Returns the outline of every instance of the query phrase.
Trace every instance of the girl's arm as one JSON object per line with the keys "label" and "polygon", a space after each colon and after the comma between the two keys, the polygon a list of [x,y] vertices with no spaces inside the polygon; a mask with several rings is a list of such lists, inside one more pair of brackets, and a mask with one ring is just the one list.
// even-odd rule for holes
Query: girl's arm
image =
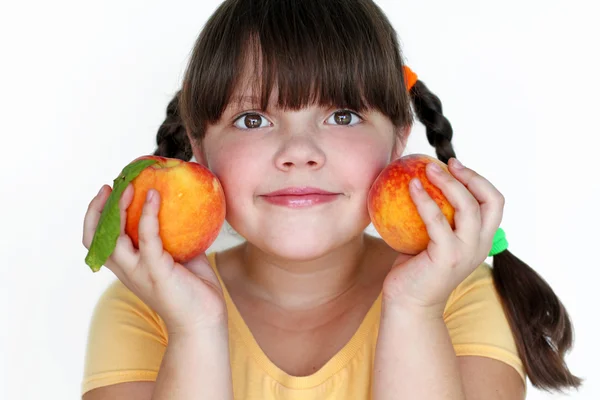
{"label": "girl's arm", "polygon": [[[174,258],[164,249],[160,235],[158,216],[161,198],[158,190],[149,191],[153,195],[146,197],[139,223],[139,249],[135,248],[131,239],[125,232],[123,222],[116,247],[104,265],[111,270],[126,287],[163,320],[168,336],[168,342],[152,393],[152,400],[200,399],[233,400],[228,342],[227,313],[223,292],[218,278],[204,252],[183,264],[175,262]],[[130,182],[125,190],[111,204],[107,201],[114,192],[104,187],[89,204],[84,220],[83,243],[89,250],[95,236],[106,203],[113,206],[118,203],[121,221],[126,221],[127,211],[135,192]],[[148,385],[128,385],[125,389],[113,387],[91,394],[89,398],[115,398],[113,391],[122,390],[136,390],[131,399],[148,399]]]}
{"label": "girl's arm", "polygon": [[97,388],[84,394],[81,400],[102,400],[125,399],[135,400],[188,399],[233,400],[233,395],[226,326],[210,331],[199,332],[195,335],[171,335],[155,382],[148,382],[140,381],[120,383]]}
{"label": "girl's arm", "polygon": [[436,313],[430,315],[400,310],[391,306],[385,307],[385,301],[382,305],[382,312],[374,368],[373,399],[378,400],[396,399],[400,396],[408,398],[436,400],[440,399],[455,400],[485,399],[490,400],[513,399],[525,399],[525,388],[520,377],[510,366],[496,360],[480,357],[462,357],[459,361],[455,354],[449,334],[442,316]]}
{"label": "girl's arm", "polygon": [[403,398],[436,400],[440,399],[466,400],[462,386],[458,362],[445,324],[441,316],[414,313],[385,306],[385,300],[382,304],[382,312],[374,366],[374,400],[397,399],[400,394]]}
{"label": "girl's arm", "polygon": [[[453,227],[437,204],[416,178],[410,181],[410,195],[426,228],[429,239],[427,248],[410,258],[399,257],[384,280],[381,322],[374,368],[374,399],[381,400],[403,397],[419,399],[438,400],[444,399],[463,400],[471,398],[500,399],[510,390],[500,385],[508,376],[506,370],[499,376],[494,377],[491,384],[475,392],[471,386],[464,387],[461,371],[443,316],[445,306],[452,291],[471,274],[487,257],[502,219],[505,200],[501,193],[486,179],[452,158],[447,171],[434,162],[429,162],[426,167],[426,177],[434,186],[438,187],[456,211]],[[480,376],[484,377],[492,371],[482,366]]]}
{"label": "girl's arm", "polygon": [[152,400],[205,399],[233,400],[233,393],[228,342],[228,332],[226,324],[214,328],[202,330],[196,334],[190,334],[169,336],[169,342],[162,361],[153,392]]}

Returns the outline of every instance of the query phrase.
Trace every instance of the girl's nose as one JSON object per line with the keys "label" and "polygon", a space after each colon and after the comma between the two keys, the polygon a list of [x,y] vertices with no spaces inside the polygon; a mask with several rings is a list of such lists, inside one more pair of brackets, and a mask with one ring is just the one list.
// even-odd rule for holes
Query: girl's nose
{"label": "girl's nose", "polygon": [[312,137],[305,135],[288,136],[282,144],[274,159],[277,168],[284,171],[288,171],[292,169],[320,169],[324,164],[326,159],[325,154]]}

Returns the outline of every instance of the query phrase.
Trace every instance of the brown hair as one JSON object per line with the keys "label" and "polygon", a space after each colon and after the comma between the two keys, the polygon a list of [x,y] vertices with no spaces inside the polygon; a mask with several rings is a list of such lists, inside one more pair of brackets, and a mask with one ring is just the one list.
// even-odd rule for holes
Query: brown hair
{"label": "brown hair", "polygon": [[[408,93],[404,80],[403,62],[395,31],[379,7],[370,0],[308,0],[298,1],[228,0],[223,3],[210,18],[196,42],[181,89],[167,106],[167,118],[158,131],[156,155],[191,160],[192,152],[186,129],[194,141],[202,141],[207,124],[218,122],[239,82],[240,73],[248,60],[254,60],[254,72],[261,71],[254,88],[261,95],[259,108],[266,109],[271,91],[276,84],[279,89],[277,103],[279,107],[295,109],[314,104],[347,108],[360,112],[367,108],[376,109],[388,117],[397,128],[412,124],[411,102],[418,120],[425,125],[428,142],[434,147],[438,158],[446,163],[456,155],[451,142],[453,132],[449,122],[443,114],[440,100],[420,79]],[[549,285],[528,265],[507,250],[493,257],[493,278],[517,344],[518,351],[530,380],[535,387],[548,390],[560,390],[581,385],[581,379],[571,374],[564,360],[565,353],[571,348],[573,339],[572,327],[567,311]]]}

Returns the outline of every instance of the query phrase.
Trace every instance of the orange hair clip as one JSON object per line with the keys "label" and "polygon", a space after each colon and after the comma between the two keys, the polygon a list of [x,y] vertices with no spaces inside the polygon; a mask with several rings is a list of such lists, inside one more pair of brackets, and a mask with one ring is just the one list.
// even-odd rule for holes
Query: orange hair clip
{"label": "orange hair clip", "polygon": [[407,66],[403,66],[404,72],[404,77],[408,91],[410,91],[418,79],[417,75]]}

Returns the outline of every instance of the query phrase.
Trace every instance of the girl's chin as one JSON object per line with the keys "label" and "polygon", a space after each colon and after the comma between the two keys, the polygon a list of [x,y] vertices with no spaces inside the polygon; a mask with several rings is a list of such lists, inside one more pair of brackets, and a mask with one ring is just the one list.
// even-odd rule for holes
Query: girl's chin
{"label": "girl's chin", "polygon": [[368,217],[363,221],[346,221],[346,225],[338,223],[319,223],[311,224],[309,220],[305,220],[301,223],[274,224],[267,226],[260,224],[254,227],[245,226],[249,229],[235,229],[234,223],[230,226],[248,242],[266,252],[285,259],[300,261],[316,259],[360,237],[369,222]]}
{"label": "girl's chin", "polygon": [[308,237],[297,235],[282,236],[268,240],[264,240],[254,241],[254,245],[259,246],[262,250],[280,258],[292,261],[307,261],[316,259],[324,256],[343,245],[348,241],[353,239],[349,238],[344,239],[333,235],[326,236],[314,234]]}

